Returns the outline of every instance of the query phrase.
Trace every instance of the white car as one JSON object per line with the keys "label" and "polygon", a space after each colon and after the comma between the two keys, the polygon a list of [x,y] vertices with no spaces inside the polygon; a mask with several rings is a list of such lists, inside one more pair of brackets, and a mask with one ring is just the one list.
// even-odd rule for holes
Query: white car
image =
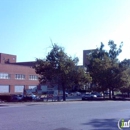
{"label": "white car", "polygon": [[36,95],[32,94],[31,95],[32,99],[34,100],[38,97]]}

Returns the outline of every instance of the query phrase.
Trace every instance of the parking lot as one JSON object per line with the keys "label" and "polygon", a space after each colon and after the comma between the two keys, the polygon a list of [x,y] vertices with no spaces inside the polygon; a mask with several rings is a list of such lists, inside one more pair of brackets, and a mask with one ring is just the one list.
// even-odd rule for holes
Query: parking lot
{"label": "parking lot", "polygon": [[121,102],[123,101],[91,101],[93,102],[87,101],[67,101],[65,102],[45,102],[37,103],[39,102],[33,103],[18,103],[0,107],[0,116],[1,114],[0,123],[0,128],[3,130],[24,130],[22,129],[31,130],[117,130],[118,128],[117,126],[118,120],[123,119],[129,119],[130,117],[130,105],[129,101]]}

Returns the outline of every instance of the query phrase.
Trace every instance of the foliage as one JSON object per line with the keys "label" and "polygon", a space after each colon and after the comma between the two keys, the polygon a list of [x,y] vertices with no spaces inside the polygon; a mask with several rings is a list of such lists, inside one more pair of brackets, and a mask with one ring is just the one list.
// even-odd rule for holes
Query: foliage
{"label": "foliage", "polygon": [[114,42],[115,41],[111,40],[108,42],[109,48],[110,46],[109,52],[109,56],[111,60],[113,60],[117,59],[117,57],[122,51],[123,42],[122,41],[120,45],[118,49],[117,46]]}
{"label": "foliage", "polygon": [[121,73],[121,85],[122,85],[120,89],[120,90],[123,94],[123,92],[128,92],[129,94],[130,90],[130,67],[128,67],[128,65],[126,69],[126,65],[125,68]]}
{"label": "foliage", "polygon": [[[122,52],[122,42],[119,47],[118,49],[117,46],[112,40],[108,42],[109,48],[110,48],[108,52],[105,50],[104,49],[104,45],[102,42],[100,48],[97,48],[93,53],[89,55],[89,58],[90,64],[85,67],[87,67],[90,74],[91,77],[92,75],[92,83],[96,85],[98,90],[102,91],[103,92],[109,90],[111,93],[111,90],[114,94],[114,90],[115,90],[119,89],[122,82],[121,75],[122,77],[121,73],[118,58],[117,59],[118,55]],[[111,94],[110,97],[111,99]]]}
{"label": "foliage", "polygon": [[41,84],[42,83],[49,82],[53,84],[58,84],[59,89],[62,89],[63,91],[63,100],[65,100],[65,91],[68,87],[71,88],[75,85],[80,83],[80,82],[84,83],[92,81],[91,80],[91,78],[89,74],[86,74],[83,68],[77,68],[78,59],[77,57],[72,59],[73,58],[69,56],[65,53],[63,48],[58,46],[59,45],[54,44],[52,47],[52,49],[48,54],[46,57],[46,59],[36,59],[36,63],[34,67],[36,71],[36,73],[40,75],[40,76],[39,80]]}

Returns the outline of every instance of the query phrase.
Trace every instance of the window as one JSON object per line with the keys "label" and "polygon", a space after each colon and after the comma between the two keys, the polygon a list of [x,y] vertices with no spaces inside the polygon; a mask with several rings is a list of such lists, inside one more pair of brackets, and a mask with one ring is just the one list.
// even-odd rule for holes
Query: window
{"label": "window", "polygon": [[16,74],[15,77],[15,79],[20,79],[21,80],[25,79],[25,75],[21,74]]}
{"label": "window", "polygon": [[30,75],[29,78],[29,80],[38,80],[38,76],[34,75]]}
{"label": "window", "polygon": [[0,73],[0,79],[10,79],[10,74],[6,73]]}

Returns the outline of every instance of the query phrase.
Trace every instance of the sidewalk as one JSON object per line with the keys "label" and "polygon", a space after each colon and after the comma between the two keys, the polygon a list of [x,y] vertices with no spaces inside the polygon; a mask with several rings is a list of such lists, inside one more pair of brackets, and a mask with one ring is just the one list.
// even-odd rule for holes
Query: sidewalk
{"label": "sidewalk", "polygon": [[31,105],[29,106],[33,105],[37,105],[50,104],[54,103],[54,104],[58,103],[62,103],[73,102],[80,101],[78,102],[82,101],[81,102],[83,101],[80,99],[66,99],[66,101],[61,100],[63,101],[54,101],[50,100],[46,101],[42,101],[36,102],[37,101],[23,102],[0,102],[0,107],[7,106],[16,106],[21,105],[19,106],[26,105]]}
{"label": "sidewalk", "polygon": [[61,100],[63,101],[51,101],[53,100],[44,101],[34,102],[36,101],[28,102],[0,102],[0,107],[11,106],[19,106],[28,105],[26,106],[37,105],[50,104],[54,103],[52,104],[61,103],[65,103],[80,102],[89,102],[93,101],[91,102],[95,101],[99,102],[97,101],[115,101],[113,102],[118,101],[130,101],[130,98],[120,99],[113,99],[115,100],[111,99],[112,100],[108,99],[101,99],[87,100],[83,101],[79,98],[75,99],[66,99],[66,101]]}

